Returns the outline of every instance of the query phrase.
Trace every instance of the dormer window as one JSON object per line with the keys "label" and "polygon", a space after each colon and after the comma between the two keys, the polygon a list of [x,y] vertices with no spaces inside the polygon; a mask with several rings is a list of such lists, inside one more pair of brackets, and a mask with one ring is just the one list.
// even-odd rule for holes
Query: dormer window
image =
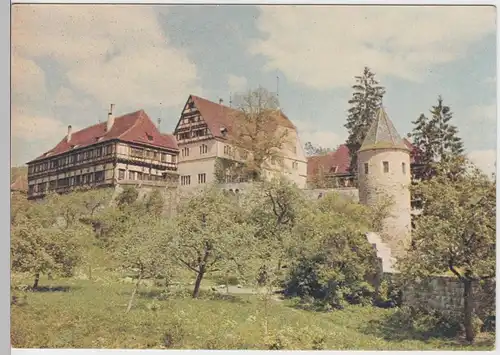
{"label": "dormer window", "polygon": [[150,134],[146,133],[147,138],[149,141],[153,141],[153,136]]}
{"label": "dormer window", "polygon": [[338,167],[339,166],[333,166],[331,169],[331,173],[337,173]]}

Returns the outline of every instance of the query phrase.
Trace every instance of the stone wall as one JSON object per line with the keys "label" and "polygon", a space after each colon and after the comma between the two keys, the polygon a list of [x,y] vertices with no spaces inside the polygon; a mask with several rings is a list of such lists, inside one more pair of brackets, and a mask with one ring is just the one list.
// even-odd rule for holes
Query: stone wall
{"label": "stone wall", "polygon": [[307,196],[312,199],[317,199],[321,195],[323,196],[329,193],[334,192],[340,196],[345,197],[350,199],[354,202],[359,202],[359,196],[358,189],[354,187],[349,187],[347,188],[342,188],[320,189],[307,189],[303,190],[306,195]]}
{"label": "stone wall", "polygon": [[[409,284],[403,290],[403,305],[418,307],[422,306],[428,309],[434,309],[447,314],[460,314],[463,310],[463,284],[455,278],[451,277],[436,277],[438,276]],[[495,292],[496,282],[493,280],[488,280],[482,284],[476,282],[473,287],[476,314],[482,318],[484,318],[490,314],[495,310]]]}

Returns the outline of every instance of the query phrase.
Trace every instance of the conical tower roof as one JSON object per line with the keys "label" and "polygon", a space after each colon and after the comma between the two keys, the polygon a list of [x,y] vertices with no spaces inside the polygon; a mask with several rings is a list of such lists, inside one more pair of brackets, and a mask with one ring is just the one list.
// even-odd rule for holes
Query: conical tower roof
{"label": "conical tower roof", "polygon": [[362,151],[376,149],[400,149],[409,151],[408,147],[404,143],[387,114],[382,106],[378,110],[375,120],[369,129],[364,141],[363,142],[359,151]]}

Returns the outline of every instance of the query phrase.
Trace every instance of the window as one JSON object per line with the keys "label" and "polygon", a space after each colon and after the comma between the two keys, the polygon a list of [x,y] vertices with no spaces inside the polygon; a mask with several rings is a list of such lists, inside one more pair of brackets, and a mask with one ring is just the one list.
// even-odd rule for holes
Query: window
{"label": "window", "polygon": [[129,180],[135,180],[135,172],[133,171],[129,171]]}
{"label": "window", "polygon": [[100,147],[96,149],[96,155],[97,157],[101,157],[102,153],[102,148]]}
{"label": "window", "polygon": [[297,170],[298,168],[298,162],[294,161],[292,164],[292,168]]}
{"label": "window", "polygon": [[81,177],[82,176],[78,175],[76,176],[75,177],[75,185],[80,185],[81,181]]}
{"label": "window", "polygon": [[403,161],[402,166],[402,172],[405,176],[406,172],[406,165]]}
{"label": "window", "polygon": [[139,148],[131,148],[131,155],[137,157],[143,157],[143,150]]}
{"label": "window", "polygon": [[200,147],[200,154],[206,154],[208,152],[208,148],[207,145],[203,144]]}
{"label": "window", "polygon": [[190,176],[188,175],[186,176],[181,176],[181,185],[190,185]]}
{"label": "window", "polygon": [[180,140],[189,139],[190,137],[190,132],[183,132],[185,133],[181,133],[178,135],[179,139]]}
{"label": "window", "polygon": [[167,163],[167,158],[166,160],[167,154],[165,153],[161,153],[161,162],[165,163],[166,161]]}
{"label": "window", "polygon": [[183,148],[182,151],[182,155],[185,156],[189,156],[189,148],[185,147],[187,148]]}
{"label": "window", "polygon": [[49,184],[49,188],[50,190],[54,190],[56,187],[56,180],[52,180],[54,181],[50,181]]}
{"label": "window", "polygon": [[200,174],[198,174],[198,184],[202,184],[206,183],[206,174],[204,173]]}
{"label": "window", "polygon": [[100,182],[104,181],[104,171],[97,171],[99,172],[95,172],[95,180],[96,182]]}
{"label": "window", "polygon": [[106,155],[111,155],[113,151],[113,147],[112,145],[108,145],[106,148]]}
{"label": "window", "polygon": [[123,169],[119,169],[118,175],[118,179],[121,180],[123,180],[125,177],[125,170]]}
{"label": "window", "polygon": [[368,163],[364,163],[364,174],[368,174],[369,172]]}
{"label": "window", "polygon": [[389,162],[385,161],[383,163],[383,169],[384,173],[388,173],[389,171]]}
{"label": "window", "polygon": [[137,172],[137,180],[143,180],[143,173],[141,172]]}
{"label": "window", "polygon": [[88,174],[89,183],[92,183],[94,180],[94,174],[90,173],[91,174]]}

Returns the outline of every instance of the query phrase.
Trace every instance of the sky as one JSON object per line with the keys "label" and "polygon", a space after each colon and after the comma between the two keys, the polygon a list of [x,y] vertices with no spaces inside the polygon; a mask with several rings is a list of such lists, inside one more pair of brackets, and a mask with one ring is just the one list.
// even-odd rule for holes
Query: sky
{"label": "sky", "polygon": [[194,94],[216,102],[222,98],[227,105],[232,95],[261,86],[279,94],[281,108],[298,128],[301,141],[334,148],[345,142],[347,132],[344,126],[355,77],[368,65],[386,90],[384,107],[402,137],[412,130],[413,122],[421,113],[428,114],[440,94],[454,114],[452,123],[457,126],[471,160],[488,173],[495,171],[496,151],[496,10],[493,6],[351,6],[329,5],[316,6],[184,5],[21,5],[12,6],[11,108],[12,166],[22,165],[55,146],[66,134],[68,125],[72,125],[74,131],[106,120],[110,103],[114,103],[116,116],[143,108],[155,123],[161,117],[161,132],[172,132],[189,95]]}

